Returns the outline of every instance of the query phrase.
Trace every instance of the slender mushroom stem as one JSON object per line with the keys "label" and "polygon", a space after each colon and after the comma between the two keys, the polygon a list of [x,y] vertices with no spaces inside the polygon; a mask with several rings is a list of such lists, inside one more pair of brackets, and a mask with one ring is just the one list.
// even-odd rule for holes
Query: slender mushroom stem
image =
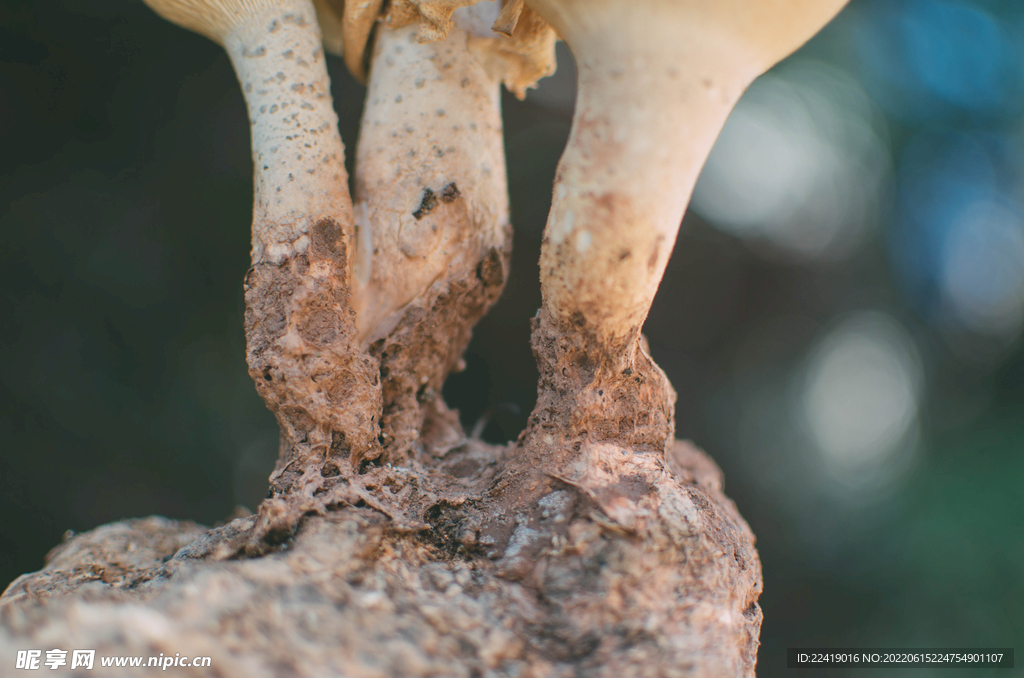
{"label": "slender mushroom stem", "polygon": [[[605,51],[579,59],[577,108],[571,135],[560,162],[541,256],[544,308],[564,328],[576,326],[581,315],[597,341],[608,353],[621,351],[637,339],[670,255],[682,215],[700,169],[727,116],[750,79],[741,59],[727,45],[713,58],[722,72],[713,76],[688,67],[702,47],[679,35],[662,41],[649,34],[638,44],[607,43]],[[651,29],[667,30],[656,23]]]}
{"label": "slender mushroom stem", "polygon": [[353,237],[352,209],[344,163],[344,147],[337,129],[337,117],[333,108],[319,30],[308,0],[284,0],[281,5],[247,22],[226,35],[223,42],[243,89],[251,123],[254,184],[252,243],[252,264],[268,263],[279,264],[308,250],[310,228],[324,217],[336,220],[348,241]]}
{"label": "slender mushroom stem", "polygon": [[[558,168],[540,261],[543,307],[535,323],[535,348],[542,371],[538,419],[548,421],[560,411],[593,439],[614,439],[632,446],[664,448],[673,437],[671,387],[641,347],[641,330],[670,256],[682,216],[703,163],[733,106],[753,79],[809,38],[844,4],[846,0],[648,0],[631,4],[612,0],[526,0],[529,5],[554,26],[577,58],[578,96],[571,134]],[[545,391],[560,393],[561,406],[544,397]]]}
{"label": "slender mushroom stem", "polygon": [[319,486],[321,466],[377,456],[380,390],[376,361],[359,349],[350,285],[354,236],[354,221],[344,165],[344,148],[338,131],[314,8],[308,0],[287,0],[281,8],[229,34],[224,42],[246,95],[252,127],[254,170],[253,266],[246,278],[246,329],[249,367],[259,391],[282,427],[282,454],[271,480],[273,494],[313,492]]}
{"label": "slender mushroom stem", "polygon": [[[497,8],[488,3],[456,12],[454,28],[444,40],[419,43],[416,25],[379,30],[373,48],[368,91],[356,161],[355,192],[359,247],[356,263],[358,340],[382,362],[383,400],[382,440],[391,461],[400,460],[421,437],[426,446],[443,447],[462,435],[439,395],[446,376],[457,364],[469,340],[472,327],[497,298],[504,284],[511,244],[498,79],[491,77],[467,46],[474,31],[489,33]],[[437,435],[423,437],[425,426]]]}
{"label": "slender mushroom stem", "polygon": [[260,394],[277,418],[282,430],[281,458],[271,480],[271,496],[286,494],[309,498],[320,486],[322,467],[379,455],[380,384],[376,361],[358,348],[350,285],[354,221],[344,165],[344,149],[337,127],[316,13],[311,0],[146,0],[153,9],[171,21],[209,37],[225,48],[239,77],[251,121],[254,170],[254,200],[252,234],[252,266],[245,279],[247,362]]}

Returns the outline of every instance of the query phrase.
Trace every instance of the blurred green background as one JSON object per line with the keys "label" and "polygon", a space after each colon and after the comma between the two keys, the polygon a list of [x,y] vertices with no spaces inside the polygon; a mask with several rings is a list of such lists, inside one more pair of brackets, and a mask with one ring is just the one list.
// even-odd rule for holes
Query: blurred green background
{"label": "blurred green background", "polygon": [[[821,35],[753,86],[728,122],[698,185],[646,329],[653,353],[678,390],[677,433],[706,449],[726,472],[727,489],[757,534],[765,581],[760,676],[784,674],[787,646],[1015,646],[1024,630],[1024,24],[1024,4],[1015,0],[855,0]],[[211,524],[261,499],[276,452],[276,426],[251,385],[244,361],[241,280],[248,266],[251,172],[246,109],[228,60],[218,46],[160,20],[138,0],[56,3],[7,0],[0,6],[0,344],[6,363],[0,382],[0,586],[41,564],[63,533],[127,517],[159,514]],[[555,166],[568,133],[574,85],[571,57],[560,47],[560,71],[521,103],[505,94],[506,141],[515,238],[512,276],[502,301],[477,329],[464,372],[451,378],[445,393],[469,427],[495,405],[484,436],[495,443],[516,438],[534,401],[536,372],[528,344],[530,319],[540,303],[536,264]],[[329,63],[343,138],[353,147],[364,93],[334,57]],[[913,669],[912,676],[987,672]]]}

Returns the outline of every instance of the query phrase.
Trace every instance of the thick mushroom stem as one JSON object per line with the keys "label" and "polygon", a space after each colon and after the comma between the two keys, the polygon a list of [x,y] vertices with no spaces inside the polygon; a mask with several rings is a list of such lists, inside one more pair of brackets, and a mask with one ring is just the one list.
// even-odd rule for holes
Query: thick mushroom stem
{"label": "thick mushroom stem", "polygon": [[753,79],[812,35],[846,0],[779,0],[755,1],[649,0],[635,3],[601,0],[527,0],[529,4],[554,26],[575,55],[578,71],[578,95],[572,131],[558,169],[540,260],[543,306],[535,325],[535,348],[541,368],[540,414],[545,415],[545,391],[557,391],[566,415],[578,420],[587,410],[605,424],[587,426],[592,440],[595,427],[607,437],[632,445],[663,447],[672,439],[671,387],[640,347],[640,333],[674,245],[681,219],[701,168],[730,111]]}
{"label": "thick mushroom stem", "polygon": [[[541,257],[544,310],[565,329],[585,326],[597,345],[610,354],[622,352],[637,339],[672,250],[683,212],[701,167],[726,118],[751,77],[731,48],[724,46],[718,55],[694,54],[699,46],[678,36],[661,44],[651,35],[643,45],[616,50],[614,44],[601,53],[580,58],[577,106],[570,138],[558,168]],[[716,61],[721,73],[709,73],[687,66],[700,58]],[[733,68],[723,68],[726,60],[738,61]]]}
{"label": "thick mushroom stem", "polygon": [[381,436],[389,461],[400,462],[418,442],[439,451],[462,438],[456,419],[448,413],[440,394],[446,376],[458,363],[470,339],[471,329],[497,298],[504,285],[511,243],[498,80],[491,76],[470,49],[470,35],[488,36],[498,8],[492,2],[456,11],[454,27],[445,39],[421,44],[416,25],[378,31],[373,49],[368,91],[357,154],[355,193],[359,248],[355,258],[357,325],[361,344],[380,361],[383,389]]}
{"label": "thick mushroom stem", "polygon": [[282,427],[281,459],[271,479],[273,496],[286,493],[310,494],[319,486],[322,466],[376,455],[380,392],[376,361],[358,349],[350,286],[351,256],[355,228],[344,165],[344,149],[337,127],[314,7],[309,0],[285,0],[229,32],[222,40],[238,75],[247,102],[251,124],[254,167],[254,208],[252,234],[252,266],[245,281],[247,360],[259,392]]}
{"label": "thick mushroom stem", "polygon": [[254,183],[252,263],[280,263],[309,249],[309,231],[318,220],[328,217],[338,221],[348,241],[353,235],[352,209],[344,163],[344,147],[338,130],[315,12],[309,0],[285,0],[228,33],[223,41],[244,93],[251,124]]}
{"label": "thick mushroom stem", "polygon": [[260,519],[240,548],[260,553],[267,538],[288,534],[305,511],[323,509],[325,480],[357,469],[362,460],[379,456],[380,381],[377,360],[363,352],[358,342],[350,279],[355,226],[344,164],[344,149],[337,126],[316,11],[311,0],[146,0],[147,4],[165,19],[208,37],[226,48],[242,87],[251,121],[255,193],[252,230],[252,265],[245,278],[245,327],[249,370],[259,392],[281,427],[280,459],[272,475],[270,497],[260,507]]}

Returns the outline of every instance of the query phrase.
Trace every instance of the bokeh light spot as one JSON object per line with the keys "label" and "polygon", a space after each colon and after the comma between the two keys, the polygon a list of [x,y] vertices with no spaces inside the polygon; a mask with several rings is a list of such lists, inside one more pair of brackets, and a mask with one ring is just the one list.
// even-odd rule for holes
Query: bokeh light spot
{"label": "bokeh light spot", "polygon": [[957,0],[875,0],[861,4],[856,31],[856,43],[866,87],[887,112],[908,121],[924,121],[966,114],[988,118],[1007,116],[1018,109],[1021,96],[1020,50],[1009,36],[1009,27],[983,8]]}
{"label": "bokeh light spot", "polygon": [[987,334],[1009,335],[1019,333],[1024,317],[1024,222],[1019,211],[1004,203],[986,201],[968,205],[956,220],[947,241],[942,266],[942,287],[950,312],[970,330]]}
{"label": "bokeh light spot", "polygon": [[920,362],[914,343],[904,330],[889,316],[876,312],[865,312],[849,318],[826,336],[813,354],[808,368],[801,401],[803,418],[810,434],[828,467],[835,475],[853,483],[862,478],[885,470],[904,446],[908,434],[916,428],[921,376]]}
{"label": "bokeh light spot", "polygon": [[843,71],[815,62],[791,64],[756,81],[730,116],[696,184],[691,209],[721,229],[747,240],[756,251],[774,258],[807,259],[836,259],[850,255],[863,240],[868,228],[876,220],[885,180],[890,176],[889,153],[877,114],[861,88]]}
{"label": "bokeh light spot", "polygon": [[1018,198],[1021,171],[1012,160],[1020,151],[1000,136],[941,132],[921,132],[908,143],[900,163],[900,216],[892,231],[890,256],[910,301],[924,318],[940,329],[991,337],[1006,343],[1018,335],[1024,323],[1024,212]]}

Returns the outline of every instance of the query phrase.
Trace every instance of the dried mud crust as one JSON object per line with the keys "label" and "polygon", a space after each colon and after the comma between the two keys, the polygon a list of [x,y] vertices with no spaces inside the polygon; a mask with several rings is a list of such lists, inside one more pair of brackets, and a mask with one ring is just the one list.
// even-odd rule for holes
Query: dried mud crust
{"label": "dried mud crust", "polygon": [[[516,452],[498,475],[488,494],[511,510],[533,505],[539,495],[555,481],[576,487],[598,501],[607,493],[607,500],[624,507],[634,506],[652,489],[650,478],[644,476],[658,473],[673,441],[675,391],[660,368],[650,358],[644,337],[638,332],[613,343],[591,330],[582,314],[576,314],[569,327],[562,327],[542,309],[533,320],[532,345],[539,369],[538,398],[525,429],[518,439]],[[495,540],[510,539],[509,525],[494,521],[488,528]]]}
{"label": "dried mud crust", "polygon": [[542,309],[534,319],[532,344],[539,371],[538,400],[524,435],[557,436],[559,440],[548,445],[567,452],[552,461],[549,450],[545,451],[545,464],[560,464],[586,443],[614,442],[631,451],[663,453],[674,437],[674,407],[676,394],[664,373],[650,357],[645,338],[637,330],[635,335],[610,344],[597,336],[580,312],[571,319],[571,327],[561,327]]}
{"label": "dried mud crust", "polygon": [[[305,512],[324,513],[333,505],[360,502],[378,509],[405,525],[419,523],[408,509],[408,491],[393,494],[381,480],[381,467],[400,464],[414,469],[393,482],[407,488],[417,486],[416,473],[431,473],[416,461],[417,455],[428,462],[465,441],[456,414],[448,410],[440,394],[446,376],[456,367],[471,337],[472,328],[497,299],[503,289],[510,256],[510,232],[504,233],[504,248],[489,247],[466,275],[445,273],[405,307],[394,329],[365,349],[358,342],[348,274],[350,263],[342,228],[332,219],[321,219],[310,228],[308,251],[278,263],[260,263],[251,268],[245,279],[247,360],[256,388],[281,427],[280,455],[270,481],[270,492],[249,535],[232,535],[232,547],[247,555],[257,555],[286,539]],[[441,197],[447,205],[460,199],[455,185]]]}
{"label": "dried mud crust", "polygon": [[[180,675],[246,676],[740,676],[753,675],[761,613],[756,602],[761,586],[760,566],[749,529],[722,491],[720,473],[706,455],[679,441],[663,459],[646,458],[616,485],[582,473],[536,486],[537,502],[514,512],[487,497],[508,450],[481,446],[453,450],[443,462],[455,468],[471,457],[479,471],[460,480],[445,472],[418,474],[421,526],[401,526],[370,506],[340,505],[322,515],[307,515],[292,538],[261,559],[236,559],[216,547],[227,540],[209,533],[196,540],[197,526],[154,518],[111,525],[72,538],[52,554],[45,570],[18,578],[0,598],[0,654],[30,646],[96,648],[100,655],[210,655],[212,669],[177,669]],[[488,536],[485,524],[500,520],[516,526],[506,544]],[[247,516],[218,529],[222,533],[245,533],[255,520]],[[612,450],[590,450],[588,461],[601,466]],[[109,573],[85,584],[84,571]],[[147,669],[120,669],[118,675],[143,675]]]}
{"label": "dried mud crust", "polygon": [[282,433],[282,452],[271,480],[272,496],[305,491],[315,476],[309,467],[312,458],[343,460],[380,456],[378,433],[381,405],[381,388],[378,361],[358,349],[348,276],[349,262],[343,229],[333,219],[323,219],[311,226],[307,251],[278,263],[258,263],[249,270],[244,283],[246,308],[245,325],[249,371],[262,398],[277,419]]}
{"label": "dried mud crust", "polygon": [[471,339],[473,327],[496,301],[504,287],[510,254],[507,246],[504,251],[491,247],[469,276],[454,279],[442,278],[406,308],[399,323],[386,337],[374,342],[369,351],[379,361],[383,387],[383,410],[381,435],[388,462],[405,463],[415,455],[417,447],[429,453],[442,453],[462,440],[462,431],[456,414],[449,411],[441,395],[445,379],[457,366]]}

